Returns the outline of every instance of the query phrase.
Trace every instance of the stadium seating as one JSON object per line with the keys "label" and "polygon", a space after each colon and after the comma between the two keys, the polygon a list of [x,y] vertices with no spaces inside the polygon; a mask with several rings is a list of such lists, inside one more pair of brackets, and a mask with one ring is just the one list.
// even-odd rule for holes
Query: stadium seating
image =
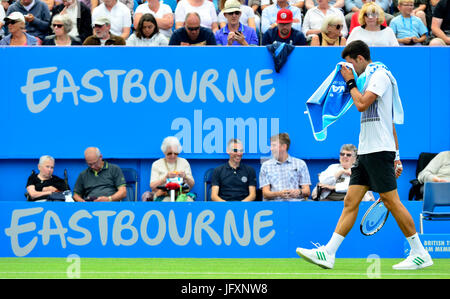
{"label": "stadium seating", "polygon": [[137,201],[138,191],[138,184],[139,180],[138,175],[136,170],[131,168],[122,168],[122,171],[126,181],[127,197],[122,201]]}
{"label": "stadium seating", "polygon": [[429,163],[437,154],[438,153],[432,153],[422,152],[419,156],[417,163],[416,172],[416,178],[410,181],[412,185],[409,191],[409,194],[408,199],[411,200],[422,200],[423,198],[423,184],[419,182],[417,178],[419,174]]}
{"label": "stadium seating", "polygon": [[446,183],[426,182],[424,189],[424,197],[422,213],[420,215],[420,230],[423,235],[423,220],[433,221],[437,220],[441,220],[450,221],[450,212],[435,211],[435,208],[439,206],[446,206],[450,207],[450,182]]}

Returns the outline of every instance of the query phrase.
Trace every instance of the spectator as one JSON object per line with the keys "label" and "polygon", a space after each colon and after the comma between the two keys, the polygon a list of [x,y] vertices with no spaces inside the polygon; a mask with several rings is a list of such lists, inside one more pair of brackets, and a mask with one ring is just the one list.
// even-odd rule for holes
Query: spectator
{"label": "spectator", "polygon": [[262,188],[263,198],[264,201],[272,200],[275,201],[295,201],[304,200],[308,198],[310,194],[310,178],[307,166],[303,160],[290,156],[288,152],[290,145],[290,139],[288,133],[281,133],[270,138],[271,146],[272,158],[262,164],[259,176],[260,187]]}
{"label": "spectator", "polygon": [[22,13],[25,19],[26,23],[25,29],[27,34],[37,37],[42,41],[48,33],[50,22],[50,12],[46,4],[40,0],[17,0],[9,6],[7,11],[7,15],[9,15],[13,12],[18,12]]}
{"label": "spectator", "polygon": [[436,155],[423,170],[419,173],[418,177],[418,181],[423,184],[426,182],[450,182],[450,151],[443,151]]}
{"label": "spectator", "polygon": [[[359,12],[360,12],[359,8],[356,12],[347,14],[345,17],[346,18],[346,22],[347,24],[349,23],[348,20],[351,19],[350,22],[350,26],[349,33],[356,27],[361,25],[359,22]],[[368,2],[375,2],[372,0],[361,0],[363,4],[363,5]],[[386,18],[382,24],[382,26],[388,27],[387,26]]]}
{"label": "spectator", "polygon": [[355,40],[361,40],[369,46],[397,46],[399,45],[396,37],[393,31],[390,27],[385,27],[380,25],[384,22],[384,13],[380,6],[379,6],[373,2],[367,2],[362,8],[359,15],[359,22],[362,26],[355,27],[349,36],[347,40],[347,44],[348,44]]}
{"label": "spectator", "polygon": [[433,14],[431,26],[432,33],[434,38],[430,42],[430,46],[441,46],[450,45],[450,0],[439,0],[439,3],[437,4]]}
{"label": "spectator", "polygon": [[3,6],[1,4],[0,7],[0,41],[3,38],[4,34],[3,26],[5,21],[4,22],[5,15],[6,17],[5,13],[5,10]]}
{"label": "spectator", "polygon": [[83,45],[91,45],[98,46],[103,45],[107,46],[112,45],[126,45],[125,41],[122,37],[114,35],[110,32],[111,24],[108,18],[104,17],[100,17],[94,21],[94,34],[88,37],[83,43]]}
{"label": "spectator", "polygon": [[[329,4],[331,7],[339,9],[343,14],[344,11],[345,0],[330,0],[329,3]],[[319,5],[318,0],[305,0],[304,3],[305,10],[307,11],[312,8]],[[290,3],[292,3],[291,0]],[[301,8],[300,6],[299,8]]]}
{"label": "spectator", "polygon": [[170,39],[169,45],[178,45],[187,46],[194,45],[192,46],[216,45],[216,40],[214,34],[211,29],[201,26],[200,15],[195,12],[191,12],[186,15],[186,19],[184,23],[184,27],[175,30]]}
{"label": "spectator", "polygon": [[341,18],[343,27],[340,32],[343,37],[346,37],[348,33],[348,29],[346,25],[345,18],[341,10],[338,8],[333,7],[329,5],[329,0],[318,0],[318,5],[312,8],[307,11],[303,21],[302,30],[303,33],[309,41],[313,35],[317,35],[321,32],[321,28],[323,21],[326,16],[335,15]]}
{"label": "spectator", "polygon": [[88,168],[82,171],[77,178],[74,189],[73,199],[78,202],[91,201],[120,201],[125,198],[127,194],[125,178],[120,167],[116,165],[103,160],[103,157],[99,149],[95,147],[89,147],[84,151],[85,160],[88,166]]}
{"label": "spectator", "polygon": [[57,15],[53,17],[52,22],[52,26],[54,34],[46,37],[43,42],[43,45],[71,46],[72,45],[80,45],[82,44],[78,38],[73,37],[68,34],[71,30],[73,26],[71,19],[67,15]]}
{"label": "spectator", "polygon": [[[312,192],[312,198],[316,200],[327,201],[340,201],[344,199],[349,185],[352,165],[356,162],[357,148],[352,144],[345,144],[341,146],[340,153],[339,163],[332,164],[324,171],[319,174],[319,182]],[[362,201],[370,201],[375,199],[369,190],[364,197]]]}
{"label": "spectator", "polygon": [[224,164],[214,169],[212,176],[211,201],[254,201],[256,197],[256,175],[255,171],[252,167],[242,163],[243,151],[243,143],[238,139],[231,139],[227,145],[227,153],[229,156],[229,160]]}
{"label": "spectator", "polygon": [[25,18],[22,13],[17,11],[13,12],[5,18],[5,23],[8,29],[9,34],[5,36],[1,41],[0,39],[0,45],[21,46],[31,46],[40,45],[42,40],[25,32]]}
{"label": "spectator", "polygon": [[318,35],[313,35],[311,41],[311,46],[346,46],[346,39],[341,35],[341,31],[345,23],[343,19],[337,15],[332,15],[325,17],[321,27],[321,31]]}
{"label": "spectator", "polygon": [[241,7],[241,3],[237,0],[227,0],[224,9],[221,11],[227,20],[227,24],[222,28],[215,33],[216,41],[218,45],[240,45],[244,46],[253,45],[259,45],[259,44],[255,29],[240,23],[240,19],[242,12]]}
{"label": "spectator", "polygon": [[69,17],[74,25],[69,33],[69,35],[80,40],[82,44],[86,38],[92,34],[92,24],[91,11],[87,5],[79,0],[62,0],[63,3],[55,6],[52,10],[52,16],[55,16],[59,14],[69,16]]}
{"label": "spectator", "polygon": [[154,201],[166,201],[170,199],[165,191],[157,188],[159,186],[165,186],[169,178],[180,178],[183,180],[183,184],[187,184],[191,190],[195,183],[191,170],[189,162],[186,159],[179,157],[182,149],[180,142],[176,137],[170,136],[164,139],[161,146],[161,150],[165,157],[157,160],[153,163],[151,168],[150,187],[154,193]]}
{"label": "spectator", "polygon": [[262,41],[262,45],[267,45],[271,44],[276,41],[287,43],[296,46],[306,45],[306,39],[302,32],[292,27],[292,23],[293,19],[292,11],[288,9],[282,9],[278,11],[277,17],[276,26],[266,31],[263,35]]}
{"label": "spectator", "polygon": [[139,18],[139,22],[134,33],[127,39],[126,44],[128,46],[168,46],[168,41],[167,37],[162,34],[159,29],[156,18],[150,13],[146,13]]}
{"label": "spectator", "polygon": [[[409,6],[409,2],[412,2],[412,8],[411,15],[416,17],[420,19],[423,23],[426,27],[427,26],[426,15],[427,1],[429,0],[409,0],[407,6]],[[392,0],[392,6],[394,14],[394,17],[399,15],[401,14],[400,7],[400,3],[403,1],[396,0]]]}
{"label": "spectator", "polygon": [[247,3],[247,5],[251,8],[252,8],[255,18],[255,23],[256,31],[259,35],[259,33],[261,30],[261,1],[259,0],[248,0]]}
{"label": "spectator", "polygon": [[398,7],[400,11],[400,15],[394,17],[390,23],[390,26],[394,32],[400,45],[419,45],[426,41],[428,31],[421,19],[414,15],[412,15],[414,4],[414,0],[398,0]]}
{"label": "spectator", "polygon": [[107,17],[110,21],[110,30],[113,35],[120,36],[125,40],[129,37],[130,33],[131,25],[131,14],[129,9],[126,5],[121,2],[117,0],[104,0],[103,3],[93,9],[92,14],[92,20],[96,20],[100,17]]}
{"label": "spectator", "polygon": [[[242,3],[242,1],[240,1],[240,9],[241,13],[240,15],[239,22],[244,25],[248,26],[252,28],[256,31],[257,33],[259,29],[257,29],[255,16],[256,18],[257,16],[251,7]],[[225,7],[225,3],[229,1],[227,0],[220,0],[219,5],[219,9],[221,10],[218,16],[219,28],[224,28],[228,21],[227,19],[224,15],[223,11]],[[260,21],[258,16],[258,18],[258,25]]]}
{"label": "spectator", "polygon": [[268,29],[271,29],[277,26],[277,18],[279,10],[283,9],[283,8],[291,10],[292,14],[292,28],[297,29],[295,30],[302,31],[302,25],[301,21],[302,19],[302,15],[300,9],[296,7],[289,4],[287,0],[277,0],[277,2],[267,7],[262,11],[261,24],[261,31],[263,35]]}
{"label": "spectator", "polygon": [[174,24],[174,16],[171,8],[169,5],[165,4],[161,1],[157,0],[149,0],[138,6],[135,11],[134,18],[134,28],[138,28],[139,21],[143,14],[148,14],[146,13],[152,14],[155,18],[158,25],[159,31],[169,40],[172,34],[172,28]]}
{"label": "spectator", "polygon": [[[103,3],[105,2],[102,0],[80,0],[82,1],[86,4],[91,7],[91,10],[95,9],[97,7]],[[123,4],[129,9],[131,15],[132,14],[133,14],[135,4],[135,0],[118,0]],[[89,1],[89,5],[88,3]]]}
{"label": "spectator", "polygon": [[345,16],[347,26],[350,26],[350,22],[354,13],[358,12],[362,9],[363,5],[367,3],[368,2],[374,2],[378,5],[380,6],[384,13],[384,15],[386,19],[386,24],[385,26],[387,27],[393,17],[392,15],[388,13],[390,10],[390,6],[391,0],[345,0],[345,10],[347,13]]}
{"label": "spectator", "polygon": [[179,1],[175,10],[175,28],[177,29],[182,28],[185,24],[186,17],[188,13],[193,12],[197,12],[201,21],[200,26],[210,29],[215,33],[218,29],[218,23],[216,11],[214,4],[208,0],[182,0],[184,1]]}
{"label": "spectator", "polygon": [[53,174],[55,164],[55,160],[53,157],[46,155],[40,157],[38,167],[39,173],[32,173],[28,179],[26,188],[28,195],[28,201],[43,201],[47,200],[52,193],[57,192],[62,192],[70,189],[69,188],[64,180]]}

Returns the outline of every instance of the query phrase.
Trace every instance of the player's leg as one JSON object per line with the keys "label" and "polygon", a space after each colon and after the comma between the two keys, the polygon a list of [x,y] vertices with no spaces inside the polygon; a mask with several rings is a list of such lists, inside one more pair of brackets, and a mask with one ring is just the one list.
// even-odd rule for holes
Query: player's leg
{"label": "player's leg", "polygon": [[390,211],[407,240],[410,245],[411,249],[410,255],[402,262],[393,266],[393,269],[400,270],[412,270],[424,268],[433,265],[433,262],[429,254],[424,248],[416,231],[414,222],[412,216],[400,200],[397,190],[396,188],[395,190],[383,193],[380,193],[380,197],[388,210]]}

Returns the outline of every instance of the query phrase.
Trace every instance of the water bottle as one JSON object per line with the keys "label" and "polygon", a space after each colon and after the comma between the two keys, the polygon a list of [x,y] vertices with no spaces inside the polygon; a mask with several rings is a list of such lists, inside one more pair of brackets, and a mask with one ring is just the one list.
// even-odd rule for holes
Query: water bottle
{"label": "water bottle", "polygon": [[74,202],[74,201],[72,197],[72,192],[69,190],[64,191],[63,193],[65,197],[65,202]]}

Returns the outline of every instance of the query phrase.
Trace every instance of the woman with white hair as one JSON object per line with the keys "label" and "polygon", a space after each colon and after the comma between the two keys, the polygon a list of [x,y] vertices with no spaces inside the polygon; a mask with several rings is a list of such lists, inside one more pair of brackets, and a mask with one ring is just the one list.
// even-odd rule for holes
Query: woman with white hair
{"label": "woman with white hair", "polygon": [[168,196],[166,192],[157,188],[159,186],[165,186],[168,178],[181,177],[191,190],[195,183],[191,170],[189,162],[186,159],[179,157],[182,147],[178,139],[172,135],[164,139],[161,146],[161,150],[164,154],[164,158],[159,159],[153,163],[151,168],[150,187],[154,192],[155,190],[154,198],[164,198]]}
{"label": "woman with white hair", "polygon": [[342,18],[336,15],[330,15],[325,18],[322,24],[320,33],[312,36],[311,46],[346,46],[346,39],[342,36],[341,31],[345,22]]}
{"label": "woman with white hair", "polygon": [[43,201],[47,200],[50,195],[55,192],[62,192],[70,189],[69,188],[65,181],[57,176],[53,175],[55,160],[52,156],[45,155],[40,158],[38,166],[39,173],[33,173],[28,179],[26,189],[29,195],[28,200],[31,201]]}
{"label": "woman with white hair", "polygon": [[54,16],[52,20],[51,27],[54,33],[54,34],[46,37],[43,42],[43,45],[70,46],[73,45],[81,45],[81,41],[77,38],[70,36],[69,33],[73,27],[73,23],[69,16],[65,14],[63,15],[59,14]]}

